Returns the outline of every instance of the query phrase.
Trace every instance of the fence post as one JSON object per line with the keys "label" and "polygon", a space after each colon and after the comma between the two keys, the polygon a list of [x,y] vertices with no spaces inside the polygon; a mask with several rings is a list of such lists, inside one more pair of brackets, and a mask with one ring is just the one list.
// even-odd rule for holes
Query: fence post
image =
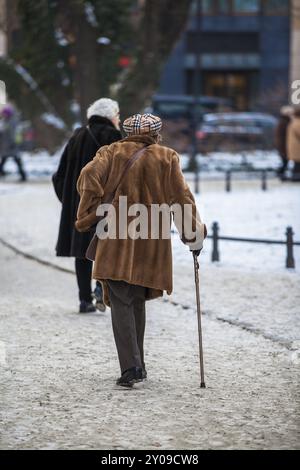
{"label": "fence post", "polygon": [[213,243],[212,258],[212,262],[219,261],[220,259],[218,247],[218,242],[219,226],[217,222],[214,222],[212,225],[212,237]]}
{"label": "fence post", "polygon": [[286,268],[295,268],[295,262],[293,254],[293,235],[294,235],[292,227],[288,226],[286,230],[286,241],[287,253],[286,264]]}
{"label": "fence post", "polygon": [[267,189],[267,173],[265,169],[264,171],[263,169],[262,174],[261,189],[264,191],[268,190]]}
{"label": "fence post", "polygon": [[231,171],[229,170],[226,171],[225,182],[225,188],[226,192],[230,192],[231,190]]}

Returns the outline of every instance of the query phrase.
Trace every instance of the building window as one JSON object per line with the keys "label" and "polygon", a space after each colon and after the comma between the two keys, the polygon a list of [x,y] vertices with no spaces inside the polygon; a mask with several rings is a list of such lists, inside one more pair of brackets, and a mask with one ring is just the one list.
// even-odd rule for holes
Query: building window
{"label": "building window", "polygon": [[[208,0],[202,0],[202,13],[205,14],[212,14],[214,13],[213,2]],[[196,13],[197,5],[197,1],[194,1],[194,10]]]}
{"label": "building window", "polygon": [[289,7],[290,1],[288,0],[264,0],[264,13],[267,15],[288,15],[289,13]]}
{"label": "building window", "polygon": [[191,12],[194,16],[197,11],[197,1],[200,1],[202,14],[205,15],[240,15],[238,14],[247,15],[252,15],[259,14],[262,9],[265,15],[288,15],[290,10],[290,0],[193,0]]}
{"label": "building window", "polygon": [[260,1],[258,0],[234,0],[233,3],[233,8],[235,13],[251,14],[255,14],[259,12],[260,8]]}
{"label": "building window", "polygon": [[209,71],[207,72],[203,72],[202,77],[202,95],[228,99],[231,104],[233,105],[236,110],[243,111],[249,109],[253,97],[256,91],[255,86],[257,79],[257,71],[249,72],[243,72],[229,71],[225,72]]}
{"label": "building window", "polygon": [[[230,14],[230,10],[231,0],[202,0],[201,4],[202,6],[202,13],[208,15]],[[197,0],[195,0],[195,5],[197,4]]]}
{"label": "building window", "polygon": [[218,5],[220,15],[221,14],[229,14],[230,12],[230,1],[228,0],[219,0]]}
{"label": "building window", "polygon": [[[203,15],[219,15],[242,14],[257,14],[260,10],[260,6],[261,0],[201,0],[201,6]],[[197,9],[197,0],[194,0],[193,5],[193,13],[196,13]]]}

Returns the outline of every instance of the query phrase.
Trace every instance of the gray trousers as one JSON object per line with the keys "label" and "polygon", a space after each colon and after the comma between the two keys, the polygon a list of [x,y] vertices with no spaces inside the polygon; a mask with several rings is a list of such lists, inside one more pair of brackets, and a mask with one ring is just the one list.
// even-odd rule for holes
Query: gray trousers
{"label": "gray trousers", "polygon": [[123,281],[119,281],[107,280],[111,305],[112,323],[113,331],[120,364],[121,374],[128,369],[134,367],[144,368],[144,351],[143,347],[145,327],[145,304],[146,288],[141,286],[133,285],[127,283]]}

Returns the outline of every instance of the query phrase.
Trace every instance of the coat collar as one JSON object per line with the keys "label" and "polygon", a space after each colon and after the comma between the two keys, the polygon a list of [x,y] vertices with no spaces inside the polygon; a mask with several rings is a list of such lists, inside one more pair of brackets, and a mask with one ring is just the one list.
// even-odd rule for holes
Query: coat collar
{"label": "coat collar", "polygon": [[121,141],[124,142],[131,142],[144,143],[148,145],[154,144],[157,143],[155,138],[149,135],[131,135],[133,136],[128,136]]}
{"label": "coat collar", "polygon": [[115,128],[114,124],[107,118],[96,115],[92,115],[88,120],[88,124],[92,125],[93,124],[103,124],[113,128]]}

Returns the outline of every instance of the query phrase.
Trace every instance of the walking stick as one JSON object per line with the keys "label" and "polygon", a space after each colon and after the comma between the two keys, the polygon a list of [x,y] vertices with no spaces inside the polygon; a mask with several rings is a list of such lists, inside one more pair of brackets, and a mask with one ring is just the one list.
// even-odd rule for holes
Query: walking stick
{"label": "walking stick", "polygon": [[201,377],[200,388],[206,388],[205,384],[204,375],[203,349],[202,342],[202,336],[201,315],[200,302],[199,279],[199,265],[196,253],[193,252],[194,265],[195,283],[196,290],[197,312],[198,324],[199,346],[200,368],[200,375]]}

